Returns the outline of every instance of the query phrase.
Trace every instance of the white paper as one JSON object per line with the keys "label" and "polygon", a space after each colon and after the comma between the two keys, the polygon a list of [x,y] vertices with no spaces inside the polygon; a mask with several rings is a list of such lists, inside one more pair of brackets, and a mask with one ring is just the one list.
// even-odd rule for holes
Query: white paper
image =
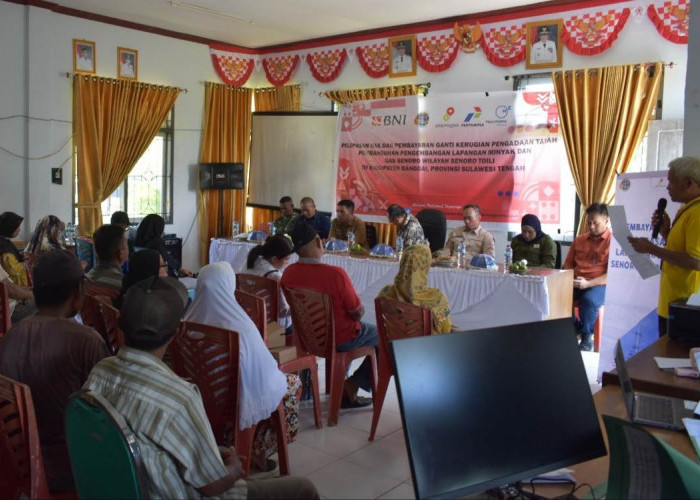
{"label": "white paper", "polygon": [[687,302],[687,305],[696,306],[700,306],[700,293],[696,293],[692,295],[691,295]]}
{"label": "white paper", "polygon": [[628,236],[632,236],[626,218],[625,210],[623,206],[609,206],[608,211],[611,223],[612,230],[612,234],[619,243],[621,248],[630,259],[630,260],[643,280],[661,273],[660,269],[651,259],[648,254],[641,254],[636,252],[628,240]]}
{"label": "white paper", "polygon": [[692,366],[689,358],[679,358],[657,357],[653,357],[659,369],[664,370],[672,370],[676,368],[691,368]]}

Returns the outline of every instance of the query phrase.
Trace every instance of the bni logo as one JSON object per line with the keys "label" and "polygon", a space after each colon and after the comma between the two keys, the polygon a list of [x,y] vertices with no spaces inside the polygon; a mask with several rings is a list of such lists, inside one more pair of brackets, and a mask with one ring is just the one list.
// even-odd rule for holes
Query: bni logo
{"label": "bni logo", "polygon": [[464,121],[465,122],[469,122],[473,119],[477,119],[480,118],[482,110],[480,107],[476,106],[474,108],[474,112],[470,112],[466,117]]}

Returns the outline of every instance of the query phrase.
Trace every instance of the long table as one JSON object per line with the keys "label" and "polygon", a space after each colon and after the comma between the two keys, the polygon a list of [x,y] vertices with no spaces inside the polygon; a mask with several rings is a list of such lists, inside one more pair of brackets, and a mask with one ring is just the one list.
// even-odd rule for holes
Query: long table
{"label": "long table", "polygon": [[[429,271],[428,284],[443,291],[447,297],[450,305],[452,321],[456,328],[481,328],[567,317],[571,315],[573,289],[573,271],[536,269],[523,276],[488,271],[455,269],[434,267]],[[392,283],[398,270],[398,262],[394,260],[363,258],[337,254],[325,254],[322,261],[346,270],[365,308],[364,321],[375,323],[374,299],[383,287]],[[211,239],[209,262],[225,261],[230,263],[235,273],[245,272],[247,255],[254,243],[222,239]]]}
{"label": "long table", "polygon": [[[700,380],[682,377],[678,377],[672,372],[660,370],[653,357],[688,358],[690,348],[694,346],[673,340],[666,335],[633,356],[627,362],[627,368],[635,391],[647,392],[694,401],[700,400]],[[619,379],[616,370],[603,373],[602,382],[604,386],[611,384],[619,384]]]}

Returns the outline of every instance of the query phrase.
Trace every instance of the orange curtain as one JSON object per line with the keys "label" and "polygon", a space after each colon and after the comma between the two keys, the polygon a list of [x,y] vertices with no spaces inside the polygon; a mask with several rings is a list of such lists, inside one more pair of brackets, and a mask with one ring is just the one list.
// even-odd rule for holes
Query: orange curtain
{"label": "orange curtain", "polygon": [[[203,131],[200,149],[200,162],[241,162],[246,166],[248,162],[251,127],[251,89],[220,84],[205,83],[204,119]],[[230,237],[233,221],[238,220],[242,228],[245,218],[245,191],[237,190],[199,190],[200,261],[203,265],[207,262],[209,244],[212,237]],[[223,197],[223,212],[220,211],[221,197]]]}
{"label": "orange curtain", "polygon": [[397,228],[393,224],[385,223],[368,223],[371,225],[376,227],[377,233],[377,243],[384,243],[395,247],[395,243],[397,232]]}
{"label": "orange curtain", "polygon": [[[653,115],[663,75],[663,63],[632,65],[556,72],[552,73],[560,119],[562,133],[570,166],[583,210],[593,202],[612,203],[614,196],[615,175],[626,172],[636,149],[646,133],[649,121]],[[578,231],[581,235],[585,228],[585,217],[582,216]]]}
{"label": "orange curtain", "polygon": [[79,229],[81,235],[91,235],[102,223],[101,203],[122,183],[138,160],[148,147],[157,133],[179,94],[179,88],[75,74],[73,85],[73,130],[77,155]]}
{"label": "orange curtain", "polygon": [[402,85],[383,87],[360,89],[349,89],[328,91],[323,94],[326,97],[341,104],[359,100],[368,100],[417,95],[424,95],[430,86],[429,84],[408,84]]}
{"label": "orange curtain", "polygon": [[[301,102],[300,98],[301,94],[300,85],[286,85],[288,86],[260,88],[255,90],[254,95],[255,110],[262,112],[276,111],[287,112],[297,112],[301,110]],[[267,224],[280,216],[280,210],[254,207],[252,209],[252,225],[254,229],[269,231]]]}

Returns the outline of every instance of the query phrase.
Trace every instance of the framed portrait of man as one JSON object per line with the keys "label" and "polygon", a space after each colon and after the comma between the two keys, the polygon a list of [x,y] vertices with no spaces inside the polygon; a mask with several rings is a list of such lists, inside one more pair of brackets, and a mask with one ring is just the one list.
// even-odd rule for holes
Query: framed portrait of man
{"label": "framed portrait of man", "polygon": [[74,73],[83,73],[94,74],[96,71],[96,49],[95,42],[85,40],[73,39],[73,69]]}
{"label": "framed portrait of man", "polygon": [[563,23],[561,19],[528,23],[526,26],[527,35],[526,52],[526,69],[558,68],[562,66],[562,43],[561,38]]}
{"label": "framed portrait of man", "polygon": [[138,75],[138,51],[134,49],[119,47],[117,49],[117,72],[118,78],[123,79],[136,80]]}
{"label": "framed portrait of man", "polygon": [[388,40],[390,51],[390,56],[389,77],[403,77],[416,75],[416,39],[414,35],[392,37]]}

